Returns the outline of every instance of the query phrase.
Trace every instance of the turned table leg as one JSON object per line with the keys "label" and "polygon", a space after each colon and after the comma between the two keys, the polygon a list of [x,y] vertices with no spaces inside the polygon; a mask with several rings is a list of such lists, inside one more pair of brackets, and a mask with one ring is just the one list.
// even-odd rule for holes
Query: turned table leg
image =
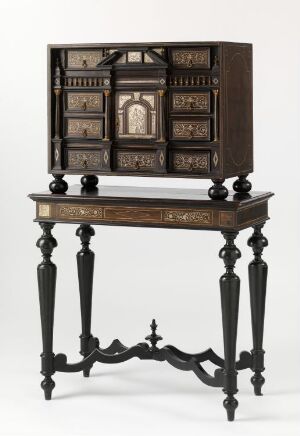
{"label": "turned table leg", "polygon": [[[78,274],[80,297],[81,316],[82,332],[80,336],[80,340],[81,348],[80,353],[84,358],[90,354],[90,339],[92,338],[91,331],[92,296],[94,264],[94,252],[89,247],[91,237],[95,235],[95,230],[89,225],[83,224],[76,230],[76,235],[80,237],[82,248],[77,254],[77,260]],[[89,377],[91,367],[83,370],[84,377]]]}
{"label": "turned table leg", "polygon": [[50,400],[55,384],[51,377],[54,373],[53,332],[55,297],[55,290],[57,269],[55,264],[51,260],[51,255],[53,250],[57,245],[56,239],[52,236],[51,231],[54,226],[52,223],[40,223],[43,233],[41,237],[38,240],[36,245],[40,248],[43,258],[42,262],[38,265],[37,270],[39,293],[40,309],[42,333],[43,351],[41,355],[41,364],[42,368],[41,373],[44,377],[41,386],[44,391],[45,399]]}
{"label": "turned table leg", "polygon": [[253,340],[253,348],[251,352],[253,357],[252,366],[252,370],[254,374],[251,379],[254,389],[255,395],[262,395],[261,390],[265,380],[261,373],[264,371],[264,362],[263,337],[264,326],[265,306],[267,279],[268,267],[266,262],[263,261],[261,257],[264,247],[268,246],[268,241],[263,235],[261,230],[264,225],[264,224],[255,225],[253,234],[248,240],[248,244],[253,250],[254,256],[254,260],[250,263],[248,268],[249,274],[250,300],[251,308],[252,332]]}
{"label": "turned table leg", "polygon": [[241,253],[234,243],[236,237],[239,232],[222,232],[226,242],[225,246],[220,250],[219,257],[223,259],[225,265],[226,271],[220,278],[221,301],[223,330],[224,350],[225,361],[224,370],[224,387],[223,391],[227,395],[223,403],[227,413],[228,421],[234,421],[235,410],[238,406],[238,402],[233,395],[238,392],[237,387],[236,354],[237,326],[238,322],[239,297],[240,289],[240,279],[234,272],[236,260],[241,257]]}

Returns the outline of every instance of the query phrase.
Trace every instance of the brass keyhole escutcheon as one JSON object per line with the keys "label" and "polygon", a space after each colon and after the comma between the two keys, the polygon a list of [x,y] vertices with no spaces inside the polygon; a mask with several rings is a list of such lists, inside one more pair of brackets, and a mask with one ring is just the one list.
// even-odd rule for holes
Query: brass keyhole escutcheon
{"label": "brass keyhole escutcheon", "polygon": [[85,138],[87,135],[87,131],[85,128],[82,132],[82,134]]}
{"label": "brass keyhole escutcheon", "polygon": [[87,61],[84,59],[82,63],[82,67],[85,68],[87,67]]}
{"label": "brass keyhole escutcheon", "polygon": [[85,168],[89,167],[88,166],[88,163],[86,158],[82,163],[82,167]]}
{"label": "brass keyhole escutcheon", "polygon": [[135,169],[138,169],[136,170],[140,169],[140,165],[138,160],[136,160],[135,163]]}
{"label": "brass keyhole escutcheon", "polygon": [[189,163],[189,168],[188,169],[189,171],[193,171],[193,164],[192,159]]}
{"label": "brass keyhole escutcheon", "polygon": [[87,103],[85,100],[82,105],[82,109],[85,111],[87,108]]}

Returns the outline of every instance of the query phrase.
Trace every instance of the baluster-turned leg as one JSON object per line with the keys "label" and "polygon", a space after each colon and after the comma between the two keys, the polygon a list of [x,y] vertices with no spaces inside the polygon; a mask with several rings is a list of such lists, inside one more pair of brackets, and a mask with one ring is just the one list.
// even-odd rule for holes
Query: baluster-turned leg
{"label": "baluster-turned leg", "polygon": [[248,269],[249,273],[250,300],[251,306],[252,333],[253,339],[253,348],[251,352],[253,357],[252,368],[254,374],[251,379],[254,389],[255,395],[262,395],[261,390],[265,380],[261,373],[264,371],[264,360],[263,339],[266,291],[268,267],[266,262],[263,261],[261,257],[264,247],[268,246],[268,241],[263,235],[261,230],[264,225],[264,224],[255,225],[253,234],[248,240],[248,244],[253,250],[254,256],[254,260],[250,262]]}
{"label": "baluster-turned leg", "polygon": [[[80,336],[81,349],[80,353],[84,358],[90,354],[90,349],[89,345],[91,337],[91,322],[92,300],[93,277],[94,265],[94,252],[90,250],[89,246],[91,237],[95,235],[95,230],[89,225],[83,224],[76,230],[76,235],[80,237],[82,248],[77,254],[77,261],[79,285],[81,314],[82,332]],[[91,367],[83,370],[84,377],[89,377]]]}
{"label": "baluster-turned leg", "polygon": [[56,239],[52,236],[51,231],[54,226],[52,223],[40,223],[43,233],[41,237],[38,240],[36,245],[41,249],[43,260],[37,267],[41,322],[42,331],[43,351],[41,355],[41,364],[42,368],[41,373],[44,377],[41,386],[44,391],[45,399],[50,400],[55,384],[51,377],[54,373],[53,332],[55,297],[56,275],[57,271],[56,266],[51,260],[51,255],[53,250],[57,245]]}
{"label": "baluster-turned leg", "polygon": [[224,392],[227,396],[224,401],[223,404],[227,412],[228,421],[234,421],[235,410],[238,406],[238,402],[233,395],[237,393],[237,374],[235,360],[236,362],[236,347],[237,331],[240,287],[240,279],[234,272],[236,260],[241,257],[241,253],[234,243],[236,237],[239,232],[222,232],[227,244],[219,251],[219,257],[223,259],[226,268],[226,272],[220,279],[221,302],[222,312],[223,333],[225,362],[224,369]]}

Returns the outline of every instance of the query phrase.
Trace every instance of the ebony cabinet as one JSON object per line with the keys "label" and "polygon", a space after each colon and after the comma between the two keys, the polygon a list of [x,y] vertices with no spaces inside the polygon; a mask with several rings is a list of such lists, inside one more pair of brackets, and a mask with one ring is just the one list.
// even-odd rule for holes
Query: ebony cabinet
{"label": "ebony cabinet", "polygon": [[246,177],[253,170],[252,97],[252,44],[221,42],[103,44],[81,45],[48,45],[48,60],[49,170],[55,177],[51,191],[56,192],[67,189],[66,182],[61,178],[66,174],[76,174],[85,175],[83,185],[96,185],[98,174],[207,178],[214,180],[214,186],[210,191],[211,198],[225,198],[227,189],[222,185],[224,179],[238,176],[233,189],[245,192],[252,188]]}

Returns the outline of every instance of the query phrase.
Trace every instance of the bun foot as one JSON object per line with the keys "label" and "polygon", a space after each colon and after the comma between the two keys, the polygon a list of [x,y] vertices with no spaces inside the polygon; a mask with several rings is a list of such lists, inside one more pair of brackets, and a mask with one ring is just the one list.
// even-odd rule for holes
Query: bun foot
{"label": "bun foot", "polygon": [[64,180],[63,179],[64,175],[57,175],[53,174],[54,179],[49,185],[49,190],[54,194],[60,194],[65,193],[68,189],[68,185],[66,181]]}
{"label": "bun foot", "polygon": [[251,382],[254,387],[254,392],[256,396],[261,396],[263,395],[261,391],[261,389],[264,383],[265,383],[265,379],[258,370],[251,378]]}
{"label": "bun foot", "polygon": [[52,394],[52,392],[55,386],[55,382],[53,380],[50,376],[46,376],[42,382],[41,381],[41,386],[44,392],[45,400],[51,400]]}
{"label": "bun foot", "polygon": [[230,421],[234,421],[235,417],[235,410],[236,410],[238,406],[238,402],[232,394],[228,394],[228,395],[223,402],[223,405],[227,412],[227,420]]}
{"label": "bun foot", "polygon": [[84,189],[88,190],[92,190],[95,189],[99,181],[97,176],[95,175],[83,175],[81,179],[81,183]]}
{"label": "bun foot", "polygon": [[208,195],[211,199],[216,200],[222,200],[226,199],[228,195],[228,191],[226,187],[223,185],[224,179],[221,179],[217,180],[212,180],[214,184],[213,186],[209,188],[208,193]]}
{"label": "bun foot", "polygon": [[252,185],[251,183],[247,178],[248,175],[241,175],[233,184],[233,188],[235,192],[240,193],[247,193],[252,189]]}

